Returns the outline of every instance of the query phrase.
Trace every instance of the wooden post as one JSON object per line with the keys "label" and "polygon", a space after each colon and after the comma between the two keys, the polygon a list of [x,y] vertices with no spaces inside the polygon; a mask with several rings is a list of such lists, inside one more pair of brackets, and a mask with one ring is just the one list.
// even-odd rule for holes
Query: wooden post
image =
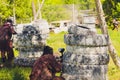
{"label": "wooden post", "polygon": [[112,44],[111,39],[110,40],[109,36],[106,23],[103,10],[102,7],[101,1],[99,0],[95,0],[97,13],[98,15],[99,23],[100,21],[101,30],[103,34],[107,34],[108,36],[108,41],[109,39],[108,44],[108,48],[110,55],[111,56],[114,63],[119,69],[120,67],[120,60],[114,47]]}

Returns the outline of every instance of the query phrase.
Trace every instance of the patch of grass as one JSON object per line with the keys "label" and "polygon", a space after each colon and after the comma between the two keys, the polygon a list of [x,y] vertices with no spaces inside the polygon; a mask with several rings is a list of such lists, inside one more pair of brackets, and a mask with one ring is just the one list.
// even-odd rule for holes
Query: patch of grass
{"label": "patch of grass", "polygon": [[[120,74],[120,69],[117,68],[113,62],[111,57],[110,56],[110,61],[108,65],[108,80],[120,80],[120,76],[119,78]],[[108,28],[108,33],[111,40],[112,40],[112,44],[113,44],[117,52],[117,54],[120,58],[120,51],[119,47],[120,43],[120,31],[109,29]],[[101,33],[101,30],[99,29],[97,29],[98,33],[102,34]]]}
{"label": "patch of grass", "polygon": [[24,67],[14,67],[10,68],[4,67],[6,68],[1,68],[0,71],[0,80],[29,80],[29,76],[31,69],[32,68]]}
{"label": "patch of grass", "polygon": [[[111,41],[112,39],[112,44],[113,44],[117,52],[117,54],[120,58],[120,48],[119,50],[120,42],[120,31],[114,30],[109,29],[108,31]],[[120,80],[120,76],[119,78],[120,74],[120,69],[116,68],[116,67],[113,62],[111,58],[110,57],[110,61],[108,67],[109,65],[108,70],[108,72],[109,80]]]}
{"label": "patch of grass", "polygon": [[110,29],[109,32],[110,37],[112,41],[112,43],[114,46],[119,56],[120,56],[120,51],[119,47],[120,43],[120,31],[118,31],[114,30],[114,31]]}
{"label": "patch of grass", "polygon": [[66,32],[62,32],[57,34],[53,33],[50,33],[50,34],[47,40],[47,45],[51,46],[54,50],[55,54],[56,53],[58,52],[58,48],[65,48],[66,46],[66,44],[64,42],[64,34],[68,33]]}

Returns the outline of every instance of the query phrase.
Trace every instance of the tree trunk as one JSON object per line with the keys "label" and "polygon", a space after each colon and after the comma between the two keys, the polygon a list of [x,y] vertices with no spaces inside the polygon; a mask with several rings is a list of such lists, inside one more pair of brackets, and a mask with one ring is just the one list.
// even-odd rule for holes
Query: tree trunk
{"label": "tree trunk", "polygon": [[42,3],[40,4],[39,0],[38,1],[39,7],[36,15],[35,16],[36,20],[39,16],[40,14],[40,20],[42,18],[41,9],[43,5],[45,0],[42,0]]}
{"label": "tree trunk", "polygon": [[34,0],[32,0],[32,9],[34,20],[36,20],[36,10],[34,2]]}
{"label": "tree trunk", "polygon": [[113,45],[112,44],[111,39],[109,37],[106,23],[103,10],[102,7],[101,1],[99,0],[95,0],[97,13],[98,15],[99,23],[100,21],[101,30],[103,34],[107,34],[108,36],[108,48],[110,55],[111,56],[114,63],[119,69],[120,67],[120,61],[116,51]]}
{"label": "tree trunk", "polygon": [[[13,6],[13,17],[14,19],[13,19],[13,23],[16,25],[16,16],[15,17],[16,13],[15,13],[15,5]],[[15,4],[15,3],[14,3]]]}

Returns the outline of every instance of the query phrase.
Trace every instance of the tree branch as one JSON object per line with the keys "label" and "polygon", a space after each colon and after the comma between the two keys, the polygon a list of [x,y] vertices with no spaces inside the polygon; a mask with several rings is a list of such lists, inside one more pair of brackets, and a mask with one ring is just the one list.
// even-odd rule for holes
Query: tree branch
{"label": "tree branch", "polygon": [[108,36],[108,50],[110,54],[110,56],[111,56],[114,63],[119,69],[120,67],[120,60],[114,47],[112,44],[111,40],[109,36],[106,23],[103,10],[102,8],[102,4],[101,4],[100,0],[95,0],[97,13],[98,15],[99,23],[100,21],[101,30],[103,34],[107,34]]}

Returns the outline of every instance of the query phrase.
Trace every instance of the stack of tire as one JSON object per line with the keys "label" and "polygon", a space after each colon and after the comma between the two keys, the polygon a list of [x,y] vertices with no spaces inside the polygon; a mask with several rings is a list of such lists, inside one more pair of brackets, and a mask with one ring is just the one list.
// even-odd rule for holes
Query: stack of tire
{"label": "stack of tire", "polygon": [[108,36],[106,35],[101,34],[97,34],[97,33],[93,31],[89,28],[83,26],[77,25],[71,25],[68,30],[68,34],[65,34],[64,37],[64,41],[66,45],[66,51],[64,52],[63,59],[63,72],[62,76],[66,79],[64,80],[106,80],[107,76],[106,77],[107,71],[107,67],[109,60],[109,55],[107,53],[108,40]]}
{"label": "stack of tire", "polygon": [[14,40],[15,47],[19,52],[19,56],[16,58],[14,62],[15,62],[15,64],[24,66],[28,66],[32,65],[34,61],[32,60],[35,60],[41,56],[43,52],[43,48],[46,44],[46,40],[49,34],[49,27],[46,21],[44,20],[38,20],[38,21],[33,23],[33,25],[28,25],[23,27],[23,29],[22,33],[18,34],[17,35],[15,41]]}

